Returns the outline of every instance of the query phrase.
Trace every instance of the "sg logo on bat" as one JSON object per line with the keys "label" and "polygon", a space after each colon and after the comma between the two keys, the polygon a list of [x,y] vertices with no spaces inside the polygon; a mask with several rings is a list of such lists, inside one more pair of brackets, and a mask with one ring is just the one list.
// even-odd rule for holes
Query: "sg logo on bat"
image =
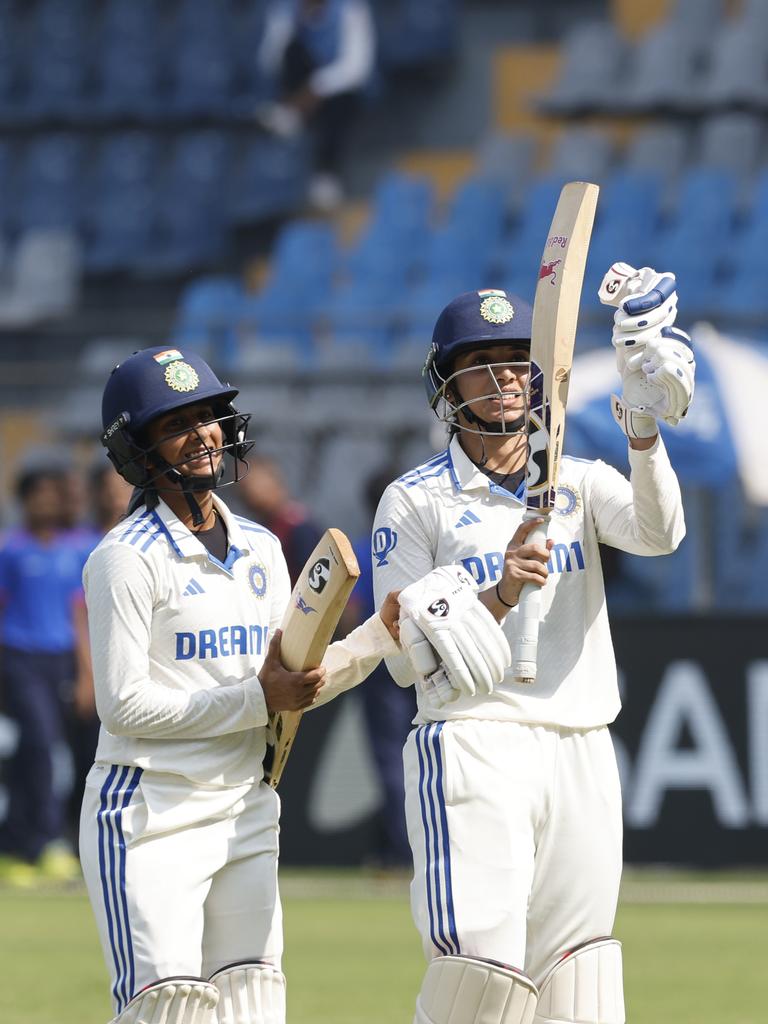
{"label": "sg logo on bat", "polygon": [[329,558],[320,558],[312,567],[308,574],[307,580],[310,587],[315,593],[320,594],[324,589],[330,578],[331,571]]}

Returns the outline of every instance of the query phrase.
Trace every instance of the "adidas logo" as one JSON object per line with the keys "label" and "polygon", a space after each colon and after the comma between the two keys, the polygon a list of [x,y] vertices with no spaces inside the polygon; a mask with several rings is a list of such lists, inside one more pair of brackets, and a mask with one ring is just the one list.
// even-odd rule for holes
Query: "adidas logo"
{"label": "adidas logo", "polygon": [[193,596],[204,593],[204,588],[194,579],[192,579],[183,592],[183,596]]}
{"label": "adidas logo", "polygon": [[467,510],[455,524],[456,529],[481,522],[478,516],[470,510]]}

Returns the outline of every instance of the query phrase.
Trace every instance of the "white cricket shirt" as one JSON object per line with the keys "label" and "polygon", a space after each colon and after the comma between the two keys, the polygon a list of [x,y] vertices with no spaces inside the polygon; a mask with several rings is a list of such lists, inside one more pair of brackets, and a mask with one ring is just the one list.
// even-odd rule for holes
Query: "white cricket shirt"
{"label": "white cricket shirt", "polygon": [[[609,628],[598,542],[638,555],[660,555],[675,550],[685,532],[680,490],[661,439],[648,451],[629,450],[631,482],[604,462],[562,459],[556,507],[547,534],[555,543],[549,563],[550,575],[543,589],[536,683],[516,684],[510,671],[492,696],[462,697],[436,711],[424,703],[418,686],[419,722],[475,717],[584,728],[607,724],[615,719],[620,707],[615,660]],[[372,548],[375,601],[378,608],[388,591],[403,588],[438,566],[463,563],[483,590],[495,584],[501,575],[506,547],[524,516],[525,502],[496,485],[469,460],[455,435],[447,449],[391,484],[384,493],[375,518]],[[401,686],[413,683],[416,679],[405,656],[387,659],[389,670]],[[508,613],[502,626],[511,643],[517,635],[517,608]]]}
{"label": "white cricket shirt", "polygon": [[[258,676],[273,630],[280,625],[292,588],[279,540],[262,526],[236,516],[214,495],[215,506],[225,523],[230,544],[226,563],[218,562],[161,500],[156,510],[139,509],[107,534],[88,559],[83,575],[88,614],[97,710],[102,723],[96,762],[122,764],[178,774],[198,783],[233,786],[261,779],[266,742],[267,707]],[[377,614],[329,649],[323,662],[328,672],[316,705],[362,681],[385,655],[398,649]]]}

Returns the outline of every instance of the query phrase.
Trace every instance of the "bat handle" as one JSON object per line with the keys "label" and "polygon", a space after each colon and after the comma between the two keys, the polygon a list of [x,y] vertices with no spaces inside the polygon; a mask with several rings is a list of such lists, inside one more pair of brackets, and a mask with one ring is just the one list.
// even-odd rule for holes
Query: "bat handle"
{"label": "bat handle", "polygon": [[[513,658],[513,672],[516,683],[532,684],[535,680],[537,672],[537,656],[539,627],[541,615],[541,587],[533,583],[526,583],[522,588],[518,604],[518,629]],[[548,522],[546,520],[528,535],[527,542],[542,545],[546,543]]]}

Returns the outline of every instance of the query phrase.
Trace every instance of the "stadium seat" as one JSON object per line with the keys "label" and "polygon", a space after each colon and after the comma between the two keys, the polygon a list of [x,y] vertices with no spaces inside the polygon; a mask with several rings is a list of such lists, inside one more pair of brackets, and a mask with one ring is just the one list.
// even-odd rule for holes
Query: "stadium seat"
{"label": "stadium seat", "polygon": [[237,365],[239,346],[237,331],[237,321],[243,293],[241,284],[237,279],[224,275],[210,275],[198,278],[185,287],[180,297],[173,333],[174,338],[183,343],[209,352],[219,365],[229,368]]}
{"label": "stadium seat", "polygon": [[289,215],[301,207],[305,196],[308,177],[308,156],[305,140],[284,140],[264,135],[249,139],[236,157],[228,183],[228,212],[230,221],[236,224],[255,223]]}
{"label": "stadium seat", "polygon": [[87,272],[100,275],[124,272],[136,269],[150,249],[157,202],[156,192],[151,186],[138,182],[130,187],[106,188],[88,203],[85,210],[85,267]]}
{"label": "stadium seat", "polygon": [[111,190],[118,191],[138,185],[150,186],[160,175],[160,149],[157,137],[149,132],[141,130],[109,132],[101,138],[88,177],[89,187],[92,195],[99,195]]}
{"label": "stadium seat", "polygon": [[612,22],[605,20],[579,22],[568,32],[561,45],[560,70],[557,80],[550,90],[538,98],[537,105],[540,112],[567,117],[585,115],[610,108],[610,102],[620,82],[620,75],[626,66],[627,46]]}
{"label": "stadium seat", "polygon": [[9,287],[0,297],[0,326],[26,326],[52,318],[66,316],[74,310],[79,294],[81,271],[81,254],[79,242],[74,232],[65,229],[25,231],[19,238],[11,258]]}
{"label": "stadium seat", "polygon": [[742,106],[764,109],[768,102],[768,25],[759,23],[755,18],[743,17],[728,22],[712,38],[709,66],[701,78],[696,98],[691,104],[703,110]]}
{"label": "stadium seat", "polygon": [[532,134],[520,132],[506,134],[496,133],[485,138],[478,147],[476,153],[476,177],[495,182],[504,190],[507,211],[514,213],[518,210],[525,189],[530,183],[534,170],[536,155],[536,143]]}
{"label": "stadium seat", "polygon": [[220,117],[229,113],[234,91],[234,64],[228,37],[221,37],[195,34],[178,39],[170,55],[168,74],[170,79],[169,88],[164,98],[167,111],[174,116],[192,119],[203,117]]}
{"label": "stadium seat", "polygon": [[597,128],[571,127],[560,132],[551,151],[548,166],[548,174],[567,180],[585,180],[600,184],[607,175],[615,158],[615,150],[613,141],[607,132]]}
{"label": "stadium seat", "polygon": [[[760,164],[765,142],[764,118],[745,112],[732,111],[711,116],[702,121],[699,131],[698,144],[694,159],[696,163],[707,167],[722,168],[741,178],[746,187]],[[766,62],[768,58],[768,49],[766,49]]]}
{"label": "stadium seat", "polygon": [[26,147],[20,165],[14,224],[21,229],[76,226],[79,222],[83,197],[82,186],[85,164],[81,138],[73,133],[56,132],[35,137]]}
{"label": "stadium seat", "polygon": [[668,183],[676,179],[690,160],[691,138],[690,131],[686,125],[675,122],[656,121],[639,128],[632,136],[626,148],[622,162],[623,168],[627,171],[658,174]]}
{"label": "stadium seat", "polygon": [[[614,112],[635,114],[686,111],[696,99],[696,76],[705,59],[712,24],[707,24],[701,12],[686,21],[670,18],[644,36],[633,49],[629,63],[615,91],[612,105]],[[702,26],[706,26],[706,35],[702,37]]]}
{"label": "stadium seat", "polygon": [[379,59],[383,67],[388,70],[408,68],[448,59],[455,52],[459,39],[459,0],[419,0],[418,4],[406,0],[394,0],[377,9]]}
{"label": "stadium seat", "polygon": [[23,71],[23,87],[18,106],[21,115],[28,123],[53,117],[80,118],[85,112],[85,92],[89,63],[89,29],[88,8],[85,0],[42,0],[31,12],[24,48]]}

